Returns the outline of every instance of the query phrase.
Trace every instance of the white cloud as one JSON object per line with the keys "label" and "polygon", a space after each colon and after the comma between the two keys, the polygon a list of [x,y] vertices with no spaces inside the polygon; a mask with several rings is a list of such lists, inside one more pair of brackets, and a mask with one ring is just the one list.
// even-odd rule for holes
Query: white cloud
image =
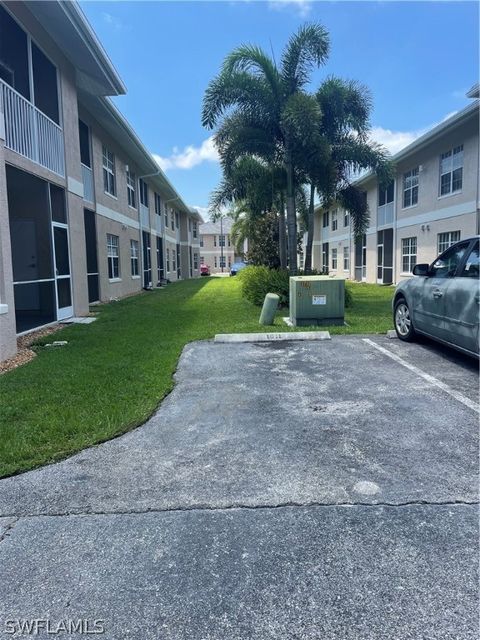
{"label": "white cloud", "polygon": [[201,206],[193,205],[193,208],[197,210],[200,214],[202,217],[204,221],[208,221],[210,218],[209,208],[204,206]]}
{"label": "white cloud", "polygon": [[105,23],[112,27],[115,31],[120,31],[124,29],[125,28],[123,23],[122,23],[120,19],[111,14],[107,12],[102,12],[102,17]]}
{"label": "white cloud", "polygon": [[219,156],[213,141],[213,135],[202,142],[199,147],[192,145],[187,146],[181,151],[176,147],[174,147],[170,156],[166,157],[159,156],[157,153],[152,155],[164,172],[170,169],[190,169],[204,162],[219,162]]}
{"label": "white cloud", "polygon": [[288,8],[293,9],[300,17],[304,18],[308,16],[311,10],[312,6],[312,0],[270,0],[268,3],[269,8],[276,10],[280,10]]}

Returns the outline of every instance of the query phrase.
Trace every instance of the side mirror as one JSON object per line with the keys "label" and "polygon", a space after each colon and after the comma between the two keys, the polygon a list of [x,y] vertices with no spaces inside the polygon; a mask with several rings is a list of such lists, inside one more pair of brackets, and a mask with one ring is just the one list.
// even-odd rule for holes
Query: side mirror
{"label": "side mirror", "polygon": [[416,264],[413,269],[413,275],[418,276],[428,276],[430,272],[430,264],[421,263],[420,264]]}

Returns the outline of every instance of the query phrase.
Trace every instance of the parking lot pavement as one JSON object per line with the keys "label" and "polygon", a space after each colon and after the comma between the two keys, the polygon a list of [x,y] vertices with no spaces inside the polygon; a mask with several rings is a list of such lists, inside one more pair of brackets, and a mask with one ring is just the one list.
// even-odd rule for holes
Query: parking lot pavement
{"label": "parking lot pavement", "polygon": [[240,638],[396,639],[421,638],[464,640],[477,637],[478,442],[477,365],[429,344],[409,345],[379,337],[334,337],[330,342],[275,344],[232,344],[194,343],[185,348],[176,373],[176,387],[144,427],[49,467],[0,481],[0,564],[7,579],[0,580],[0,634],[5,618],[95,618],[105,620],[105,638],[233,639]]}

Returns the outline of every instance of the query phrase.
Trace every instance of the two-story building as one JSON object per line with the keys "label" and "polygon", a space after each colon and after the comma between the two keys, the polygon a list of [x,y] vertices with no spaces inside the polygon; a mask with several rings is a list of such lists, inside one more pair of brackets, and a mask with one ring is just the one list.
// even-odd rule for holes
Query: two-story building
{"label": "two-story building", "polygon": [[354,240],[349,213],[338,206],[316,207],[313,249],[313,267],[319,270],[361,281],[391,284],[411,275],[413,267],[417,262],[432,262],[439,253],[458,240],[479,233],[479,88],[477,84],[467,95],[473,102],[420,137],[392,158],[395,165],[394,180],[385,188],[379,188],[376,177],[372,172],[355,181],[365,192],[369,210],[369,224],[365,234],[358,240]]}
{"label": "two-story building", "polygon": [[126,93],[125,87],[78,5],[74,2],[0,2],[0,361],[16,353],[16,335],[71,317],[87,314],[91,303],[129,295],[166,281],[199,276],[199,214],[187,206],[128,123],[107,97]]}
{"label": "two-story building", "polygon": [[211,273],[228,273],[232,265],[237,261],[244,259],[243,255],[237,255],[231,236],[231,231],[233,223],[232,219],[227,216],[215,222],[206,222],[200,225],[200,262],[209,266]]}

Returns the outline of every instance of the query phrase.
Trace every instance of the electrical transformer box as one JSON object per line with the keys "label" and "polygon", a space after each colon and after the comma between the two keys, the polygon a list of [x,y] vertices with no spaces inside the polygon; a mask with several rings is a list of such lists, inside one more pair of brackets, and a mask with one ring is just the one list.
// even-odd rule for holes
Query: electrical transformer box
{"label": "electrical transformer box", "polygon": [[330,325],[344,325],[345,291],[345,279],[327,276],[296,276],[289,279],[289,295],[290,321],[295,326]]}

